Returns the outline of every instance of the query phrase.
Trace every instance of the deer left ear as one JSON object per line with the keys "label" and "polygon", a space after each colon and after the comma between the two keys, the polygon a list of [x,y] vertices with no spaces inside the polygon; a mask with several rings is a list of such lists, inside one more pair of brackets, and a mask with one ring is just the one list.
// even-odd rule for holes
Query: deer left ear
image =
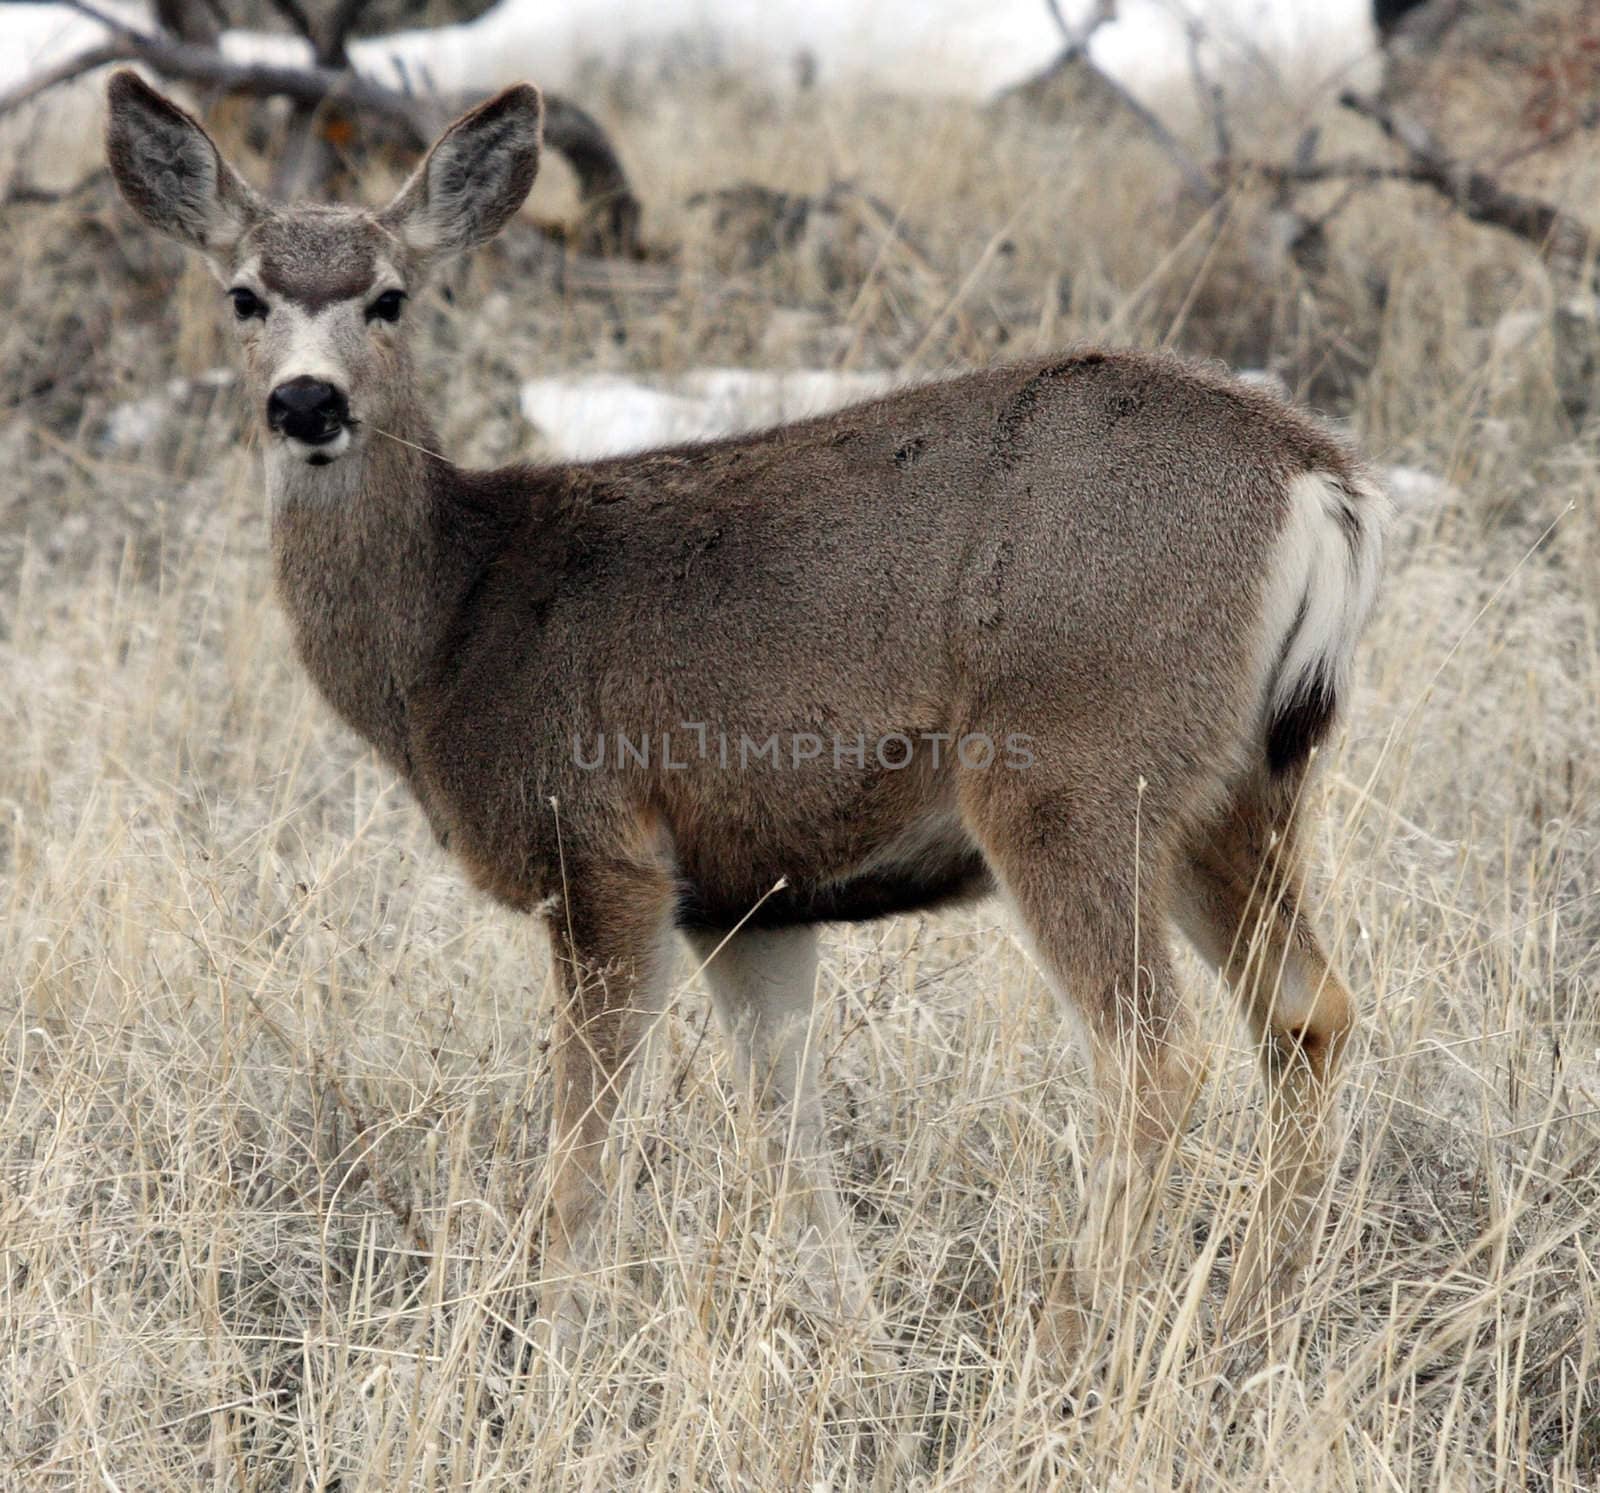
{"label": "deer left ear", "polygon": [[248,228],[269,212],[266,202],[228,165],[200,123],[126,68],[114,74],[108,86],[107,154],[111,172],[124,198],[144,222],[222,264]]}
{"label": "deer left ear", "polygon": [[442,136],[392,203],[379,214],[379,221],[423,260],[452,256],[476,246],[495,236],[523,204],[537,174],[543,113],[539,90],[523,83],[505,91],[459,118]]}

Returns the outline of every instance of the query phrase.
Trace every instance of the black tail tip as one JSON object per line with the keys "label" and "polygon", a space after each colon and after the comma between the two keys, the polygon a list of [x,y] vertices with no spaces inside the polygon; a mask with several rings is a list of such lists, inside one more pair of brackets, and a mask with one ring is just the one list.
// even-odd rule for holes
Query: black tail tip
{"label": "black tail tip", "polygon": [[1333,683],[1319,670],[1303,681],[1289,701],[1276,711],[1268,726],[1266,752],[1269,769],[1275,775],[1281,775],[1303,765],[1312,752],[1328,735],[1338,711],[1338,702]]}

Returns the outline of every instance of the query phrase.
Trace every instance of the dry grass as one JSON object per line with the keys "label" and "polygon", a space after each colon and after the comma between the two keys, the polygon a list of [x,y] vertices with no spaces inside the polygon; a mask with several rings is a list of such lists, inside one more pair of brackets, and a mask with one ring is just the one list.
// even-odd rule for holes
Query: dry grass
{"label": "dry grass", "polygon": [[[1088,334],[1178,345],[1282,367],[1296,385],[1353,417],[1372,450],[1450,478],[1407,505],[1350,723],[1324,774],[1327,921],[1367,1011],[1342,1104],[1348,1140],[1318,1264],[1281,1353],[1222,1339],[1214,1320],[1255,1170],[1253,1063],[1212,979],[1189,967],[1215,1043],[1214,1077],[1176,1159],[1161,1281],[1094,1363],[1069,1380],[1032,1356],[1030,1310],[1081,1183],[1086,1087],[1036,975],[995,910],[832,933],[823,972],[826,1096],[858,1234],[898,1342],[878,1357],[808,1309],[751,1170],[749,1135],[698,991],[687,988],[660,1033],[661,1057],[617,1143],[639,1179],[618,1201],[601,1312],[578,1379],[552,1391],[528,1356],[547,1104],[547,957],[531,930],[468,896],[399,790],[310,694],[270,595],[258,470],[229,391],[185,394],[139,442],[107,442],[111,406],[228,360],[212,286],[120,218],[102,192],[0,218],[0,279],[14,315],[0,332],[0,1007],[0,1485],[21,1489],[912,1488],[1594,1488],[1600,1457],[1600,444],[1569,425],[1537,363],[1496,365],[1484,329],[1500,308],[1547,304],[1551,292],[1524,254],[1398,189],[1353,204],[1335,223],[1327,279],[1310,287],[1267,242],[1262,204],[1239,197],[1213,226],[1174,209],[1166,175],[1137,143],[994,124],[969,111],[811,96],[793,107],[694,77],[624,108],[612,99],[662,239],[683,241],[693,274],[673,297],[560,298],[521,240],[486,255],[427,309],[452,450],[487,461],[519,448],[513,376],[556,369],[829,362],[926,372]],[[690,192],[743,176],[815,190],[832,170],[857,175],[920,231],[915,256],[853,238],[727,278]]]}

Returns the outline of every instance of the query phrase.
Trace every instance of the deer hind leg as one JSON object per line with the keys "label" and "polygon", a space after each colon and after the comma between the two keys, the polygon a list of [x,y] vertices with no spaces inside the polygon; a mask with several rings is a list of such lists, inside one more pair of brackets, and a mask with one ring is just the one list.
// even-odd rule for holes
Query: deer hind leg
{"label": "deer hind leg", "polygon": [[1340,1060],[1355,1018],[1355,1006],[1305,912],[1305,869],[1300,827],[1300,799],[1306,777],[1304,768],[1271,777],[1264,768],[1249,780],[1225,809],[1190,835],[1177,907],[1180,924],[1203,955],[1228,976],[1245,1009],[1260,1051],[1268,1100],[1268,1121],[1264,1135],[1265,1180],[1234,1275],[1229,1312],[1269,1311],[1273,1295],[1294,1283],[1314,1243],[1311,1230],[1333,1163],[1331,1110]]}
{"label": "deer hind leg", "polygon": [[613,1117],[649,1024],[661,1008],[671,971],[673,881],[663,866],[623,860],[585,867],[568,861],[564,900],[547,915],[560,986],[551,1046],[554,1084],[549,1180],[538,1343],[565,1360],[572,1356],[588,1315],[584,1280],[596,1264],[606,1190],[603,1153]]}
{"label": "deer hind leg", "polygon": [[802,927],[777,930],[745,930],[730,936],[698,930],[685,934],[709,989],[718,1021],[732,1049],[738,1078],[762,1131],[763,1160],[782,1214],[797,1229],[801,1269],[820,1301],[844,1320],[873,1323],[875,1314],[865,1275],[851,1237],[848,1217],[839,1197],[827,1145],[817,1075],[816,1034],[811,1020],[817,971],[817,935],[812,928]]}
{"label": "deer hind leg", "polygon": [[1096,1104],[1095,1137],[1079,1219],[1048,1302],[1042,1334],[1057,1353],[1066,1356],[1080,1350],[1093,1324],[1148,1273],[1150,1226],[1161,1175],[1200,1081],[1187,1015],[1174,979],[1164,903],[1166,810],[1131,784],[1120,793],[1106,778],[1106,753],[1083,795],[1042,796],[1038,781],[1008,791],[987,786],[969,821],[1060,999],[1083,1019],[1091,1061]]}

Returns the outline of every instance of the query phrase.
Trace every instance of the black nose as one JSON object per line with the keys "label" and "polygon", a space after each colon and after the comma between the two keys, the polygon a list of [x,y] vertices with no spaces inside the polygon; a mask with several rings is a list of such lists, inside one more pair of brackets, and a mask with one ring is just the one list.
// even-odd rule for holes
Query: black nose
{"label": "black nose", "polygon": [[327,382],[307,376],[299,376],[286,381],[272,390],[267,403],[267,418],[270,429],[310,444],[322,444],[334,439],[347,423],[349,416],[348,404],[344,393]]}

